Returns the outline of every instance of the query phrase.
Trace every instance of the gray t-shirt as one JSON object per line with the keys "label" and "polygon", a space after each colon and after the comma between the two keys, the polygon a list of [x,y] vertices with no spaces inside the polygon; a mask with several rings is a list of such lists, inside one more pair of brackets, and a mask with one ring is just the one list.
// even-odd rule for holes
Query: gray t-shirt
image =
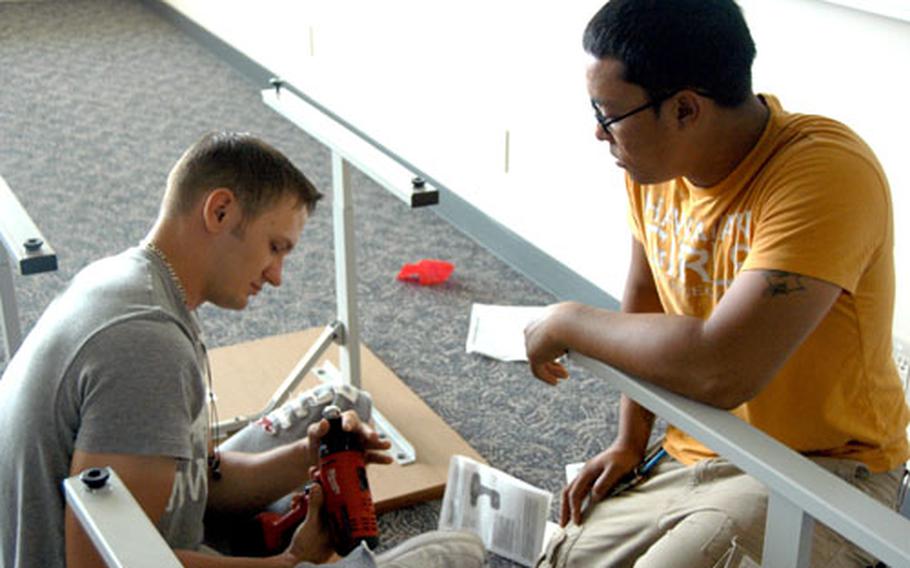
{"label": "gray t-shirt", "polygon": [[44,313],[9,364],[0,382],[0,564],[4,568],[38,567],[51,568],[65,566],[63,479],[67,478],[74,449],[95,453],[117,453],[172,456],[177,460],[178,470],[169,504],[158,529],[173,548],[196,548],[202,541],[202,519],[207,497],[207,410],[205,406],[205,353],[196,319],[181,301],[175,285],[161,260],[145,248],[133,248],[84,268]]}

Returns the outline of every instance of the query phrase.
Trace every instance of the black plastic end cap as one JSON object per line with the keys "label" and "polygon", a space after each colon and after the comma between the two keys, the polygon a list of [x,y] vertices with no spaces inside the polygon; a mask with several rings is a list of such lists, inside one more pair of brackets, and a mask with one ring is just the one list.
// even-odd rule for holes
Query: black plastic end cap
{"label": "black plastic end cap", "polygon": [[105,486],[110,478],[110,473],[108,468],[89,468],[80,473],[79,479],[89,490],[96,490]]}
{"label": "black plastic end cap", "polygon": [[439,203],[439,193],[436,189],[432,190],[422,191],[411,194],[411,208],[435,205]]}

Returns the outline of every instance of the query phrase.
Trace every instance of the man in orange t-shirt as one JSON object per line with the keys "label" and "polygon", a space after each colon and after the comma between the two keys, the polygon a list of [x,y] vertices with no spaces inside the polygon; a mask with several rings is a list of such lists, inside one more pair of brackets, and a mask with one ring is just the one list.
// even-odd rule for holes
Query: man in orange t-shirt
{"label": "man in orange t-shirt", "polygon": [[[597,122],[596,137],[608,143],[618,165],[626,170],[633,238],[631,264],[620,314],[568,302],[551,306],[546,316],[526,329],[528,356],[535,376],[553,384],[568,374],[556,360],[567,349],[591,356],[641,379],[733,413],[887,505],[895,505],[903,464],[910,456],[905,430],[910,417],[891,355],[894,290],[892,205],[887,180],[870,148],[846,126],[824,117],[786,113],[774,96],[752,94],[751,66],[756,51],[740,9],[732,0],[611,0],[593,18],[585,31],[584,46],[592,58],[586,75]],[[669,456],[645,483],[616,497],[604,499],[616,482],[642,461],[652,431],[653,414],[623,396],[617,439],[589,462],[563,492],[561,531],[551,540],[540,566],[714,566],[736,541],[755,559],[761,556],[767,496],[765,488],[688,435],[670,425],[663,445]],[[865,566],[873,559],[824,526],[816,527],[812,566]],[[593,502],[582,516],[583,499]]]}

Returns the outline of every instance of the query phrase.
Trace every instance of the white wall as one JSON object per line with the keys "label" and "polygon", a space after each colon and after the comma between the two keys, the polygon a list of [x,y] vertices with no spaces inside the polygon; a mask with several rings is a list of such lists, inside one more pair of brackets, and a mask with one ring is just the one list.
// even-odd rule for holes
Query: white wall
{"label": "white wall", "polygon": [[[617,298],[621,296],[629,247],[622,176],[604,146],[593,140],[594,125],[584,86],[585,57],[580,46],[581,30],[603,0],[575,0],[563,3],[510,0],[447,3],[416,0],[368,0],[244,1],[166,0],[170,4],[289,81],[444,183],[449,189]],[[910,273],[910,233],[901,223],[910,210],[910,159],[901,136],[910,131],[910,113],[905,102],[910,91],[910,22],[890,19],[817,0],[740,0],[759,50],[753,74],[756,91],[776,93],[790,110],[827,114],[857,129],[877,153],[892,183],[897,231],[898,300],[896,327],[899,335],[910,339]],[[505,169],[506,131],[510,142],[508,173]]]}

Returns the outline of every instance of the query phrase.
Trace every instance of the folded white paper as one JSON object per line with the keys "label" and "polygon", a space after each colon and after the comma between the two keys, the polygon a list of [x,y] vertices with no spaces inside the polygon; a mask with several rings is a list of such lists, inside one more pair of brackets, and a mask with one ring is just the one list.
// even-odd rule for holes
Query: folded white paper
{"label": "folded white paper", "polygon": [[484,465],[464,456],[454,455],[450,462],[448,478],[439,521],[439,530],[468,530],[480,536],[489,551],[526,566],[532,566],[542,552],[548,527],[547,520],[552,494],[529,484],[494,468]]}
{"label": "folded white paper", "polygon": [[541,317],[546,306],[513,306],[476,304],[472,306],[466,349],[467,353],[478,353],[504,361],[527,361],[524,336],[524,330],[527,325]]}

